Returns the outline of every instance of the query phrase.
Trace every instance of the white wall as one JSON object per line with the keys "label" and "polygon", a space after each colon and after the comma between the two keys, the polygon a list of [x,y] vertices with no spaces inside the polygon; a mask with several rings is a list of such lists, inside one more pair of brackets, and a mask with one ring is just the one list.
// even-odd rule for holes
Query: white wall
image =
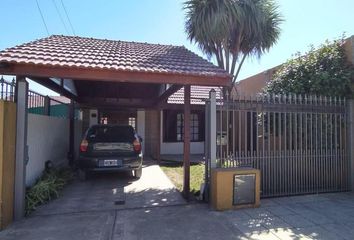
{"label": "white wall", "polygon": [[[160,117],[161,119],[160,124],[161,122],[160,128],[161,130],[160,131],[161,147],[160,154],[183,154],[183,142],[163,142],[163,112],[161,111]],[[191,154],[204,154],[204,141],[202,142],[191,142],[190,151]]]}
{"label": "white wall", "polygon": [[[27,143],[29,147],[29,161],[26,167],[26,186],[32,185],[41,174],[44,169],[45,162],[48,160],[52,161],[56,165],[68,164],[67,156],[69,149],[69,120],[67,119],[34,114],[28,114],[28,136]],[[77,128],[81,126],[81,121],[80,124],[76,124]]]}

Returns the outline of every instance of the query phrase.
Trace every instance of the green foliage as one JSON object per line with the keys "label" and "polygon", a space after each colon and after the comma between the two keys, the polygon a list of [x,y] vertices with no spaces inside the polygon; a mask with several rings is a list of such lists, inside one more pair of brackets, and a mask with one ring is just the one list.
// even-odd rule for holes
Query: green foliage
{"label": "green foliage", "polygon": [[72,179],[73,175],[71,170],[66,168],[60,169],[53,169],[48,171],[44,171],[43,174],[37,181],[34,185],[26,190],[26,215],[30,214],[30,213],[36,209],[36,207],[58,197],[59,193],[68,182]]}
{"label": "green foliage", "polygon": [[344,37],[342,38],[331,42],[327,41],[316,50],[312,45],[310,50],[303,55],[299,53],[296,54],[296,58],[289,60],[278,69],[274,75],[272,81],[270,81],[264,90],[266,93],[279,94],[288,94],[315,95],[343,97],[349,97],[352,93],[352,81],[354,78],[354,72],[353,67],[347,61],[343,47]]}

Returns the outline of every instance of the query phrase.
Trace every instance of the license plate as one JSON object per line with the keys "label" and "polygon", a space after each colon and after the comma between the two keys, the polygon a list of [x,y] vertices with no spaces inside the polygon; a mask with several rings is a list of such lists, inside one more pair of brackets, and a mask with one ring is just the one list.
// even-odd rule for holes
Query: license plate
{"label": "license plate", "polygon": [[104,160],[104,166],[121,166],[122,164],[122,160],[118,160],[114,159],[115,160]]}

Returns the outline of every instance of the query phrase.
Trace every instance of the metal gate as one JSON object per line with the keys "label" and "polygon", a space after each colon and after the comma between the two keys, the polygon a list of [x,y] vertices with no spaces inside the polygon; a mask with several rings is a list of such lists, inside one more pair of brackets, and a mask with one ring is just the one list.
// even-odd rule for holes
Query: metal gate
{"label": "metal gate", "polygon": [[[254,98],[240,98],[232,100],[215,101],[216,111],[212,113],[210,100],[206,102],[206,140],[206,148],[208,153],[211,146],[209,125],[212,114],[216,114],[216,165],[223,168],[245,166],[261,169],[261,197],[282,196],[313,193],[343,191],[350,190],[349,179],[350,164],[347,152],[347,116],[345,99],[308,96],[282,95],[267,95]],[[207,171],[210,167],[210,161],[208,161]],[[210,155],[206,154],[206,158],[211,159]]]}

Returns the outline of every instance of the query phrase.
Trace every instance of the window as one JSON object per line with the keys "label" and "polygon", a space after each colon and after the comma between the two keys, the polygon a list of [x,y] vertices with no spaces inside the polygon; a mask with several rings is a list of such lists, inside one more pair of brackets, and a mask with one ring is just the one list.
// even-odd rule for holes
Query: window
{"label": "window", "polygon": [[136,128],[136,118],[134,117],[129,117],[128,122],[128,124],[134,128],[135,130]]}
{"label": "window", "polygon": [[[163,110],[163,142],[182,142],[184,137],[184,115],[182,111],[174,110]],[[200,141],[204,141],[204,115],[203,111],[196,110],[191,112],[190,121],[190,140],[193,142]]]}
{"label": "window", "polygon": [[133,128],[128,126],[94,126],[90,128],[89,127],[86,138],[89,142],[133,142],[135,138]]}
{"label": "window", "polygon": [[[196,114],[191,114],[190,119],[190,140],[193,141],[198,141],[199,139],[199,128],[198,115]],[[183,141],[184,135],[184,116],[182,113],[178,113],[180,114],[177,114],[177,141]]]}

